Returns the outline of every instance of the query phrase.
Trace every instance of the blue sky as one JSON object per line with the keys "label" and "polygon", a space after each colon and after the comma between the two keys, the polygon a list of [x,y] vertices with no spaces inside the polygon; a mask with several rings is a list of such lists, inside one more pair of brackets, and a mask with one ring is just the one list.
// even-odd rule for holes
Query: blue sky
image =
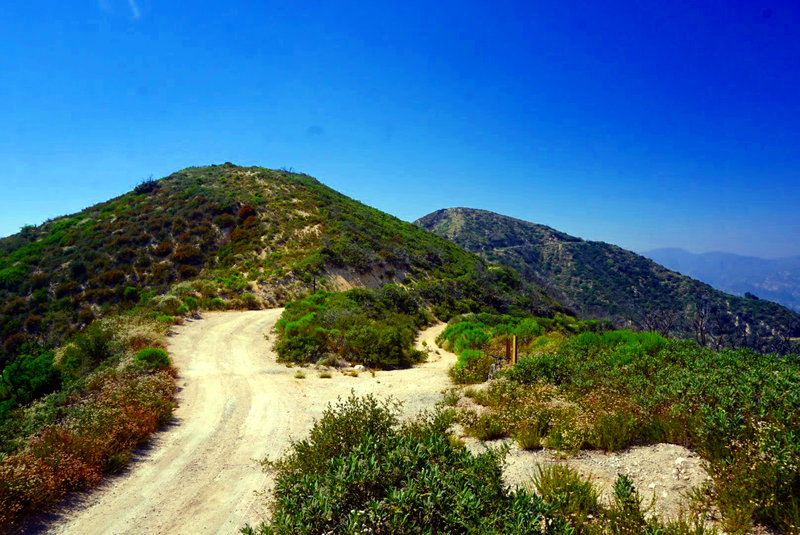
{"label": "blue sky", "polygon": [[795,2],[726,1],[680,2],[392,2],[330,2],[322,6],[300,2],[158,2],[154,0],[93,0],[81,2],[7,2],[0,18],[0,187],[0,236],[122,194],[148,176],[160,177],[190,165],[230,162],[303,171],[348,195],[408,221],[451,205],[483,208],[551,226],[568,233],[637,250],[675,246],[698,252],[719,250],[770,257],[800,255],[800,60],[800,5]]}

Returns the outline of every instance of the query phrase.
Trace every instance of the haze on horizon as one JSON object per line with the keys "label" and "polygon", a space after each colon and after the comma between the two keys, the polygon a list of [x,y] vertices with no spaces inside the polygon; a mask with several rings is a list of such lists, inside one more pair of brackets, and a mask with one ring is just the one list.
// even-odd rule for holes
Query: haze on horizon
{"label": "haze on horizon", "polygon": [[79,5],[48,1],[8,5],[0,22],[1,122],[0,237],[124,193],[147,176],[160,177],[187,166],[223,163],[295,168],[356,199],[410,221],[437,209],[456,206],[482,208],[639,251],[669,247],[767,257],[799,256],[800,157],[795,136],[800,127],[799,4],[792,2],[678,2],[667,5],[628,1],[594,5],[576,2],[514,2],[488,8],[485,3],[337,2],[321,7],[308,4],[230,2],[191,8],[145,0],[100,0]]}

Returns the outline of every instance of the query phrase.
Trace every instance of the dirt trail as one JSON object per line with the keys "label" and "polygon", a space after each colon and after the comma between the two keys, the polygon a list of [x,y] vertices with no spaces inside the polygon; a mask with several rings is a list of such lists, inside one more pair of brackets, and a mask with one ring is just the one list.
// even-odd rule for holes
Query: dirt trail
{"label": "dirt trail", "polygon": [[[434,340],[444,327],[442,323],[422,332],[416,347],[430,350],[428,361],[413,369],[371,373],[362,371],[356,378],[331,369],[331,378],[320,377],[320,369],[303,368],[304,378],[296,378],[297,369],[278,364],[268,336],[282,309],[260,311],[207,313],[202,320],[185,322],[170,339],[169,351],[179,371],[177,402],[173,423],[153,438],[149,447],[137,453],[129,469],[50,515],[42,532],[53,534],[195,534],[236,533],[244,523],[257,523],[267,513],[264,496],[273,482],[258,467],[256,459],[277,458],[293,439],[302,439],[330,402],[354,393],[393,397],[402,402],[401,410],[406,417],[432,407],[451,384],[447,372],[457,357],[436,347]],[[607,488],[618,470],[630,473],[638,486],[658,496],[656,511],[672,513],[681,499],[679,495],[702,479],[698,458],[680,446],[658,445],[610,455],[585,451],[566,461]],[[526,485],[536,464],[557,462],[549,452],[523,452],[512,445],[504,475],[510,485]],[[483,449],[472,439],[466,439],[471,449]]]}
{"label": "dirt trail", "polygon": [[[55,514],[48,534],[234,533],[247,522],[256,523],[266,511],[263,497],[255,493],[268,490],[271,482],[254,461],[266,456],[277,457],[293,439],[302,439],[329,401],[348,396],[352,389],[359,394],[391,395],[403,402],[403,412],[409,415],[434,404],[450,384],[446,371],[456,357],[440,350],[432,351],[429,362],[414,369],[372,374],[364,371],[356,378],[333,371],[331,379],[321,378],[315,369],[305,369],[306,379],[295,378],[296,370],[277,363],[266,337],[279,317],[282,310],[209,313],[202,320],[185,322],[170,339],[169,352],[179,371],[177,402],[173,425],[155,436],[150,447],[137,454],[130,468]],[[438,325],[422,334],[429,347],[435,348],[433,340],[443,327]]]}

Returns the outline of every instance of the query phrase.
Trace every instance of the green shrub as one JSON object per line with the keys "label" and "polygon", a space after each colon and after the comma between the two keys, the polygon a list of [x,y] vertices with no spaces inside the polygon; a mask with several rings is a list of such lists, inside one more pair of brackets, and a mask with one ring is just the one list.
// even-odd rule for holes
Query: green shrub
{"label": "green shrub", "polygon": [[569,361],[564,355],[545,353],[545,354],[529,356],[520,359],[512,369],[508,371],[506,375],[510,380],[525,384],[532,384],[538,381],[543,381],[560,386],[568,377],[570,373]]}
{"label": "green shrub", "polygon": [[592,436],[589,441],[591,446],[610,452],[617,451],[625,448],[632,444],[634,440],[636,431],[636,420],[632,415],[622,412],[610,414],[606,413],[598,415],[594,420]]}
{"label": "green shrub", "polygon": [[517,425],[513,433],[513,437],[521,449],[526,450],[530,450],[541,449],[543,440],[547,437],[549,426],[549,422],[545,414],[541,413],[536,416]]}
{"label": "green shrub", "polygon": [[486,381],[490,370],[495,361],[491,356],[485,355],[482,351],[468,349],[463,351],[459,357],[457,362],[450,371],[451,378],[455,384],[474,384]]}
{"label": "green shrub", "polygon": [[556,515],[566,521],[580,533],[586,530],[588,526],[600,511],[599,498],[599,493],[590,481],[584,479],[573,469],[564,465],[555,464],[546,466],[538,465],[532,481],[535,489],[545,502],[553,507]]}
{"label": "green shrub", "polygon": [[611,531],[623,535],[633,535],[647,533],[652,533],[657,523],[654,519],[649,521],[646,517],[642,504],[642,499],[630,478],[623,474],[619,474],[613,486],[613,503],[607,514]]}
{"label": "green shrub", "polygon": [[199,306],[198,302],[196,298],[192,296],[187,296],[184,300],[184,304],[189,310],[193,312],[197,310]]}
{"label": "green shrub", "polygon": [[445,432],[450,420],[446,413],[438,413],[398,428],[397,410],[370,397],[360,399],[352,396],[348,400],[328,409],[312,430],[308,439],[295,443],[285,458],[264,464],[275,472],[275,499],[273,519],[255,528],[248,526],[241,531],[246,534],[403,533],[463,533],[568,534],[570,530],[563,521],[551,517],[549,508],[537,497],[522,491],[509,491],[502,480],[502,453],[495,451],[475,455],[451,441]]}
{"label": "green shrub", "polygon": [[182,301],[177,297],[173,295],[160,295],[152,299],[153,306],[160,312],[165,315],[173,316],[178,314],[179,307],[183,305]]}
{"label": "green shrub", "polygon": [[20,405],[28,403],[60,387],[61,375],[59,369],[53,367],[53,351],[37,351],[33,354],[23,354],[18,356],[5,365],[0,374],[0,424],[10,415],[11,411]]}
{"label": "green shrub", "polygon": [[427,320],[427,314],[406,291],[390,284],[379,290],[356,289],[341,293],[335,293],[320,291],[302,300],[288,304],[276,326],[278,337],[275,347],[282,362],[312,363],[332,355],[373,368],[385,369],[404,368],[423,360],[426,355],[413,347],[416,332]]}
{"label": "green shrub", "polygon": [[499,439],[508,436],[508,432],[502,419],[496,414],[487,412],[480,415],[465,424],[465,431],[472,436],[480,440],[486,441]]}
{"label": "green shrub", "polygon": [[84,331],[73,338],[73,342],[80,352],[82,358],[87,366],[94,367],[112,355],[115,351],[115,345],[113,339],[113,333],[99,322],[93,322]]}
{"label": "green shrub", "polygon": [[136,354],[135,360],[156,369],[165,369],[171,367],[171,362],[167,353],[167,352],[159,348],[144,348]]}
{"label": "green shrub", "polygon": [[224,300],[218,297],[211,298],[206,304],[206,308],[209,310],[226,310],[227,306]]}

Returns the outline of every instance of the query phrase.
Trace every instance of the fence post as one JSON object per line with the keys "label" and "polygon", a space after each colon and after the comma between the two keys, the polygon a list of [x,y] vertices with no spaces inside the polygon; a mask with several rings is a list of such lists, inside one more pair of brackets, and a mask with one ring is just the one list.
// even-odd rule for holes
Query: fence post
{"label": "fence post", "polygon": [[516,364],[517,360],[517,338],[515,334],[513,337],[513,351],[512,364]]}

